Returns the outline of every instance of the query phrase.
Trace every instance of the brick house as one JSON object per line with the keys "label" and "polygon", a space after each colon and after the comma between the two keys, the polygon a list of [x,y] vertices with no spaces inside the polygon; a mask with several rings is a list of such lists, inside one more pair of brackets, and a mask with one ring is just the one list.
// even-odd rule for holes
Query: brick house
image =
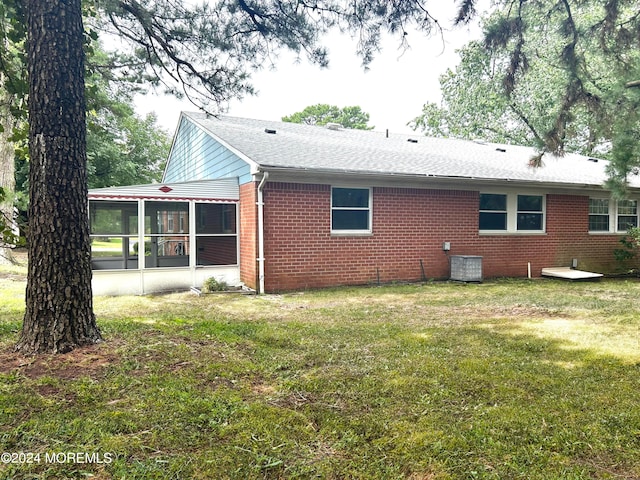
{"label": "brick house", "polygon": [[[212,117],[198,113],[182,113],[163,178],[163,185],[180,185],[191,182],[237,181],[237,257],[238,278],[247,286],[265,292],[352,284],[449,278],[450,256],[480,256],[484,277],[510,277],[539,276],[544,267],[569,266],[576,258],[580,268],[607,273],[617,269],[613,252],[629,226],[638,226],[638,200],[615,201],[603,186],[607,162],[573,154],[562,157],[544,156],[542,169],[528,166],[533,149],[460,140],[343,129],[336,124],[325,127],[227,117]],[[630,189],[637,196],[640,181]]]}

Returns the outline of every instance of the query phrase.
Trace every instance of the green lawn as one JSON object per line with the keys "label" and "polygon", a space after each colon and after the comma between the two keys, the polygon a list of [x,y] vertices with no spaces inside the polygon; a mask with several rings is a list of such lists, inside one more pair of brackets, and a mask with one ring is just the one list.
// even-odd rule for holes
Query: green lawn
{"label": "green lawn", "polygon": [[[0,451],[41,453],[40,462],[0,464],[0,478],[185,479],[244,478],[573,479],[638,479],[640,470],[640,282],[607,280],[597,283],[569,283],[548,280],[522,281],[507,280],[468,285],[447,283],[371,288],[352,288],[264,296],[171,294],[162,296],[97,298],[95,310],[107,343],[56,357],[17,358],[10,351],[21,323],[23,280],[7,278],[0,280],[0,365]],[[70,456],[45,457],[62,451],[102,455],[103,463],[79,462]]]}
{"label": "green lawn", "polygon": [[93,238],[91,242],[92,257],[105,257],[114,256],[118,257],[122,256],[122,238],[118,237],[113,237],[106,240],[97,238]]}

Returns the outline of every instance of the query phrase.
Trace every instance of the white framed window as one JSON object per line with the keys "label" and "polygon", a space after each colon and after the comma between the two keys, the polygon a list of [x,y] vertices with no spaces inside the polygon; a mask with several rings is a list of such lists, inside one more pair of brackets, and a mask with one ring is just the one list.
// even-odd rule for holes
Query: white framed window
{"label": "white framed window", "polygon": [[372,188],[331,187],[331,232],[341,234],[360,234],[372,232]]}
{"label": "white framed window", "polygon": [[632,199],[618,200],[607,198],[602,198],[594,197],[589,199],[589,233],[626,233],[630,228],[640,226],[640,212],[638,208],[638,199]]}
{"label": "white framed window", "polygon": [[638,204],[637,200],[618,200],[617,205],[617,221],[616,223],[618,232],[626,232],[629,228],[638,227]]}
{"label": "white framed window", "polygon": [[479,221],[479,229],[487,231],[507,231],[507,194],[480,193]]}
{"label": "white framed window", "polygon": [[481,192],[479,200],[479,231],[486,234],[511,233],[545,233],[546,200],[545,195],[534,192],[529,193],[507,192]]}
{"label": "white framed window", "polygon": [[589,198],[589,232],[609,232],[610,228],[610,215],[609,211],[611,201],[607,198]]}
{"label": "white framed window", "polygon": [[517,231],[544,231],[544,197],[541,195],[527,195],[519,194],[517,197]]}

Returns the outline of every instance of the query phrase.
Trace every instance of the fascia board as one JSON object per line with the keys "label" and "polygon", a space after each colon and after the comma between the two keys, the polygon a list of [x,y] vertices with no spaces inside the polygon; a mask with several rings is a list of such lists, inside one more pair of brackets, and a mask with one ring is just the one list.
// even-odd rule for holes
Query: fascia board
{"label": "fascia board", "polygon": [[[589,184],[557,183],[497,178],[458,177],[431,175],[392,174],[382,174],[378,172],[369,172],[342,170],[318,169],[305,169],[262,165],[260,170],[270,172],[270,181],[306,183],[322,183],[331,184],[337,181],[343,181],[346,176],[352,181],[373,186],[387,186],[414,188],[436,187],[457,188],[468,186],[476,190],[480,188],[528,188],[560,193],[569,191],[598,193],[608,192],[603,185]],[[634,189],[635,193],[640,193],[640,189]]]}

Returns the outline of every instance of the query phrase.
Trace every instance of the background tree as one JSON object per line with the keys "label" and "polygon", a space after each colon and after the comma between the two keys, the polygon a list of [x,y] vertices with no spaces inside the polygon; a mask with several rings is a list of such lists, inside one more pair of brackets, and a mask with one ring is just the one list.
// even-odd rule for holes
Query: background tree
{"label": "background tree", "polygon": [[[638,135],[638,97],[624,88],[626,83],[638,78],[640,35],[640,14],[635,1],[627,0],[588,1],[566,0],[544,0],[539,2],[507,1],[486,26],[484,43],[494,55],[502,55],[505,60],[505,73],[502,84],[507,98],[512,98],[520,84],[526,84],[530,72],[535,70],[535,65],[543,64],[553,69],[558,83],[552,106],[538,145],[540,150],[561,154],[567,150],[571,140],[583,136],[595,146],[610,144],[612,167],[610,185],[620,194],[624,194],[626,176],[633,171],[629,166],[640,164],[640,158],[628,146],[628,139]],[[539,165],[541,155],[533,163]]]}
{"label": "background tree", "polygon": [[[107,55],[99,46],[94,39],[84,45],[88,52],[86,73],[87,133],[88,187],[92,188],[149,183],[160,180],[170,146],[170,138],[164,130],[158,126],[156,114],[150,114],[143,118],[139,117],[133,109],[133,96],[140,88],[139,84],[121,81],[113,78],[107,67],[110,61]],[[28,124],[24,118],[24,113],[20,112],[14,118],[17,123],[10,138],[12,140],[7,147],[12,149],[16,165],[15,170],[16,184],[14,202],[21,211],[26,211],[28,204],[29,178],[29,152],[27,146]]]}
{"label": "background tree", "polygon": [[[425,104],[422,115],[412,121],[413,126],[431,135],[481,138],[492,141],[536,146],[540,152],[562,153],[568,151],[608,157],[612,160],[609,185],[622,195],[627,175],[633,172],[640,158],[632,149],[633,141],[626,141],[638,136],[638,94],[624,89],[625,83],[638,76],[639,58],[638,12],[632,1],[595,2],[555,1],[547,0],[540,2],[507,2],[486,20],[484,43],[474,42],[461,49],[461,61],[455,72],[449,71],[441,77],[442,104]],[[539,163],[540,155],[532,160]]]}
{"label": "background tree", "polygon": [[[10,241],[12,238],[8,233],[14,217],[14,210],[13,193],[15,189],[15,172],[14,151],[9,138],[13,129],[13,117],[10,112],[10,96],[0,88],[0,189],[1,193],[0,198],[0,229],[3,233],[0,243],[0,264],[5,263],[12,263],[13,259],[11,251],[12,246]],[[4,77],[0,72],[0,83]]]}
{"label": "background tree", "polygon": [[14,209],[15,172],[14,151],[12,137],[16,121],[15,112],[20,109],[21,101],[16,97],[15,92],[23,88],[24,84],[17,73],[21,70],[23,54],[20,48],[24,46],[24,24],[18,21],[17,10],[21,5],[8,1],[0,5],[0,187],[3,193],[0,202],[0,216],[3,220],[4,226],[9,228],[4,230],[3,240],[0,244],[0,263],[9,263],[13,261],[11,249],[14,237],[9,233],[13,231]]}
{"label": "background tree", "polygon": [[133,94],[139,90],[139,84],[117,81],[106,66],[110,61],[109,56],[97,46],[92,48],[87,75],[87,130],[88,184],[92,188],[149,183],[160,180],[170,146],[169,135],[158,126],[156,114],[150,114],[143,118],[138,117],[133,108]]}
{"label": "background tree", "polygon": [[[554,121],[559,99],[562,93],[564,75],[561,69],[540,54],[530,60],[526,77],[521,79],[510,94],[506,95],[503,85],[506,57],[491,55],[480,42],[471,42],[459,51],[461,59],[455,71],[449,70],[440,77],[442,99],[440,104],[430,103],[424,105],[422,114],[409,123],[414,129],[423,131],[426,135],[472,139],[481,139],[498,143],[526,145],[543,149],[545,134]],[[569,151],[582,153],[586,155],[605,155],[610,143],[609,139],[597,135],[593,120],[584,108],[575,108],[572,121],[568,127],[564,148]],[[543,43],[537,50],[543,51],[547,44]]]}
{"label": "background tree", "polygon": [[368,126],[369,118],[369,114],[361,110],[361,107],[355,106],[340,108],[336,106],[325,104],[316,104],[318,105],[308,106],[301,111],[288,116],[282,117],[283,122],[298,123],[310,125],[325,125],[328,123],[337,123],[341,125],[345,128],[353,129],[370,130],[374,128],[373,126]]}
{"label": "background tree", "polygon": [[442,99],[440,104],[430,103],[424,105],[422,114],[409,123],[413,128],[431,136],[473,139],[481,139],[492,142],[536,146],[541,145],[546,122],[550,120],[549,115],[553,110],[553,99],[558,93],[559,83],[554,81],[552,71],[544,65],[538,65],[536,69],[530,66],[527,81],[519,83],[515,91],[509,96],[505,95],[502,83],[504,76],[504,66],[486,50],[480,42],[471,42],[460,50],[460,62],[454,71],[448,70],[440,78]]}

